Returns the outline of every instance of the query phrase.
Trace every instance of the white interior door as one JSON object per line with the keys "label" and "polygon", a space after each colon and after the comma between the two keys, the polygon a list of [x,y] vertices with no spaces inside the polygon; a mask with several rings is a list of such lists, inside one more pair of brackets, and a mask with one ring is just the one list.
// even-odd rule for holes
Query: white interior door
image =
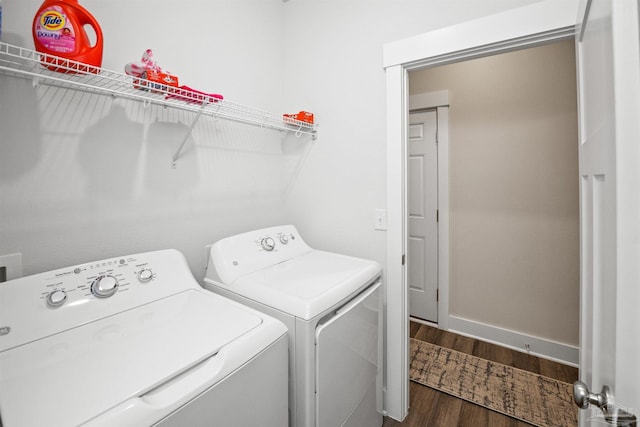
{"label": "white interior door", "polygon": [[610,421],[596,403],[603,386],[609,386],[615,399],[615,407],[605,408],[604,412],[615,413],[615,408],[621,408],[638,416],[640,410],[640,350],[638,305],[640,301],[640,149],[639,117],[640,77],[638,38],[638,3],[631,0],[583,0],[581,4],[577,29],[578,75],[580,95],[580,147],[581,247],[581,334],[580,377],[593,395],[583,394],[582,401],[589,400],[593,404],[580,414],[580,426],[601,425]]}
{"label": "white interior door", "polygon": [[410,113],[408,140],[408,214],[409,218],[408,241],[408,278],[410,315],[415,317],[433,322],[438,322],[438,226],[437,222],[438,196],[438,160],[437,137],[437,112],[433,111]]}

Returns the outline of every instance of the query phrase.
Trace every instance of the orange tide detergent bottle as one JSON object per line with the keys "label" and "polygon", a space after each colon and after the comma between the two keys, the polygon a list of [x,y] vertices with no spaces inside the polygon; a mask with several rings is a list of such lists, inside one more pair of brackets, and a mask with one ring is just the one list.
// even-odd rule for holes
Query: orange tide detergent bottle
{"label": "orange tide detergent bottle", "polygon": [[[102,31],[95,18],[75,0],[45,0],[34,17],[32,29],[35,47],[38,52],[83,63],[96,67],[100,67],[102,62],[103,44]],[[65,73],[99,72],[91,67],[84,67],[70,64],[66,61],[50,57],[42,57],[43,65],[54,71]],[[95,33],[96,39],[93,44],[84,26],[90,26]]]}

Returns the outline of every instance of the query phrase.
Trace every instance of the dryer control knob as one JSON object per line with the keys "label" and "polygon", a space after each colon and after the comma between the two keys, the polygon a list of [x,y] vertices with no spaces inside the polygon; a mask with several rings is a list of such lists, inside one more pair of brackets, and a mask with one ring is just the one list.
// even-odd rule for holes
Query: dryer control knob
{"label": "dryer control knob", "polygon": [[279,239],[281,243],[286,245],[289,242],[289,238],[285,234],[281,234],[279,237]]}
{"label": "dryer control knob", "polygon": [[274,239],[270,237],[266,237],[261,240],[261,247],[266,251],[272,251],[275,247],[275,243]]}
{"label": "dryer control knob", "polygon": [[114,276],[110,275],[101,275],[94,280],[91,286],[92,293],[97,297],[102,298],[107,298],[113,295],[117,290],[119,285],[117,280]]}
{"label": "dryer control knob", "polygon": [[47,295],[46,301],[49,306],[53,307],[57,307],[62,305],[66,301],[67,295],[65,291],[63,290],[54,290]]}
{"label": "dryer control knob", "polygon": [[151,269],[146,268],[141,270],[138,274],[138,278],[140,282],[149,282],[153,277],[153,273]]}

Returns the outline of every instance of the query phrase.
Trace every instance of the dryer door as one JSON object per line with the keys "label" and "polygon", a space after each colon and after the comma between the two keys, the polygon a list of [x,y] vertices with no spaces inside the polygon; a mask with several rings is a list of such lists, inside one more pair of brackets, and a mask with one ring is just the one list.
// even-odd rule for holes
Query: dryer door
{"label": "dryer door", "polygon": [[382,426],[382,416],[379,412],[380,406],[382,369],[381,304],[380,292],[381,282],[379,280],[337,311],[335,316],[318,326],[316,332],[316,426]]}

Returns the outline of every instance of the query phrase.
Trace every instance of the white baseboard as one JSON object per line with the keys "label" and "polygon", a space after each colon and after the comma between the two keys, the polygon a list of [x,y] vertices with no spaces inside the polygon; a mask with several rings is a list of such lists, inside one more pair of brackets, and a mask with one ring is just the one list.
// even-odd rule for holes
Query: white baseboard
{"label": "white baseboard", "polygon": [[410,321],[421,324],[429,326],[436,328],[438,328],[438,324],[433,322],[411,316],[409,317]]}
{"label": "white baseboard", "polygon": [[[449,316],[448,323],[448,330],[455,333],[506,347],[515,350],[576,367],[579,365],[579,348],[577,347],[541,338],[510,330],[455,316]],[[529,344],[529,351],[526,350],[526,344]]]}

